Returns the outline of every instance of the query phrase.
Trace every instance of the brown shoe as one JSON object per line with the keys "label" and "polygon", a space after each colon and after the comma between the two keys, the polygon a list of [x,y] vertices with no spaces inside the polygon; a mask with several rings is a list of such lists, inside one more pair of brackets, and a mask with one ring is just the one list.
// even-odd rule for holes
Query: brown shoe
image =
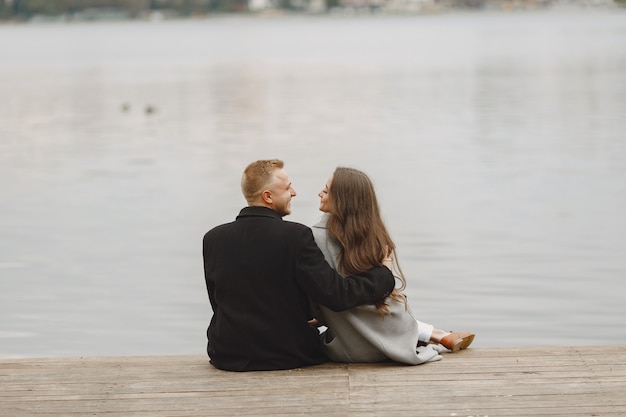
{"label": "brown shoe", "polygon": [[447,336],[441,339],[440,344],[442,345],[451,351],[454,352],[467,348],[472,342],[475,336],[475,334],[468,332],[453,332]]}

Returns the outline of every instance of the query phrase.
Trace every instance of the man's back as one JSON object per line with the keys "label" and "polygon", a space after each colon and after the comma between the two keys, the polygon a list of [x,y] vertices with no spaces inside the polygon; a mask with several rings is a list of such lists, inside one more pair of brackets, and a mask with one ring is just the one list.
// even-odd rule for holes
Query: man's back
{"label": "man's back", "polygon": [[319,344],[317,329],[307,326],[306,321],[310,319],[308,297],[297,284],[299,254],[308,240],[306,236],[310,231],[306,226],[284,221],[270,209],[258,207],[245,208],[235,222],[216,227],[205,235],[204,242],[205,272],[207,287],[214,312],[208,331],[208,353],[214,365],[218,368],[237,371],[252,370],[284,369],[319,363],[326,361]]}

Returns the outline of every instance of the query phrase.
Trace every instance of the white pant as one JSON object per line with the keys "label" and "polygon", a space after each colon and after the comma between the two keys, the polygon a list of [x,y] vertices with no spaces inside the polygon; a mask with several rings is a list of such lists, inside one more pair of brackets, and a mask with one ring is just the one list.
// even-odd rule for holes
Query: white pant
{"label": "white pant", "polygon": [[421,322],[418,320],[416,320],[418,324],[418,341],[424,342],[427,343],[430,341],[434,327],[433,325]]}

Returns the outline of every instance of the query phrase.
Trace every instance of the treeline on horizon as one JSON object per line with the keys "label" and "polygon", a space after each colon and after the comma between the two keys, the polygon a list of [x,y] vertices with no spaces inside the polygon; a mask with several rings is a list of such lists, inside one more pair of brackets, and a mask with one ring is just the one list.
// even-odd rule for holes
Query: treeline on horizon
{"label": "treeline on horizon", "polygon": [[[233,12],[246,11],[248,7],[248,0],[0,0],[0,17],[17,19],[22,18],[26,19],[36,15],[53,16],[70,15],[96,9],[121,11],[126,13],[131,17],[137,17],[146,12],[161,11],[170,11],[183,16],[189,16],[214,12]],[[279,0],[283,2],[288,3],[288,0]]]}
{"label": "treeline on horizon", "polygon": [[[132,18],[139,17],[147,13],[163,11],[173,13],[179,16],[188,16],[201,15],[218,12],[248,12],[248,0],[0,0],[0,19],[25,20],[37,15],[50,16],[71,16],[91,10],[107,10],[121,12]],[[485,0],[434,0],[439,2],[469,7],[480,7]],[[302,1],[282,0],[273,0],[276,9],[293,10],[298,8],[297,4],[302,4]],[[341,0],[326,0],[326,6],[330,8],[340,5]],[[520,0],[524,1],[533,1],[537,3],[550,3],[552,0]],[[614,0],[618,4],[626,5],[626,0]],[[516,0],[494,0],[498,1],[518,1]]]}

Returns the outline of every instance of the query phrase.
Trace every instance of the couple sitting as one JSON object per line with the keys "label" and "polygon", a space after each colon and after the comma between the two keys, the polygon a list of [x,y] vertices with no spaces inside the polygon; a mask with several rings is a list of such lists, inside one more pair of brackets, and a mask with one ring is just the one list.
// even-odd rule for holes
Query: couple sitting
{"label": "couple sitting", "polygon": [[[281,220],[291,212],[290,201],[296,194],[280,160],[260,160],[249,165],[242,176],[242,190],[249,206],[241,210],[234,222],[218,226],[208,232],[203,241],[205,278],[213,315],[207,332],[208,342],[207,351],[213,365],[219,369],[241,371],[286,369],[322,363],[330,359],[339,362],[372,362],[393,361],[415,365],[441,359],[440,352],[464,349],[472,342],[474,335],[466,332],[447,332],[415,319],[402,292],[405,282],[395,256],[395,247],[382,221],[372,182],[362,171],[338,167],[320,194],[320,210],[325,213],[320,222],[311,229],[303,225]],[[395,289],[394,266],[402,286]],[[316,325],[328,326],[327,330],[320,335]]]}

